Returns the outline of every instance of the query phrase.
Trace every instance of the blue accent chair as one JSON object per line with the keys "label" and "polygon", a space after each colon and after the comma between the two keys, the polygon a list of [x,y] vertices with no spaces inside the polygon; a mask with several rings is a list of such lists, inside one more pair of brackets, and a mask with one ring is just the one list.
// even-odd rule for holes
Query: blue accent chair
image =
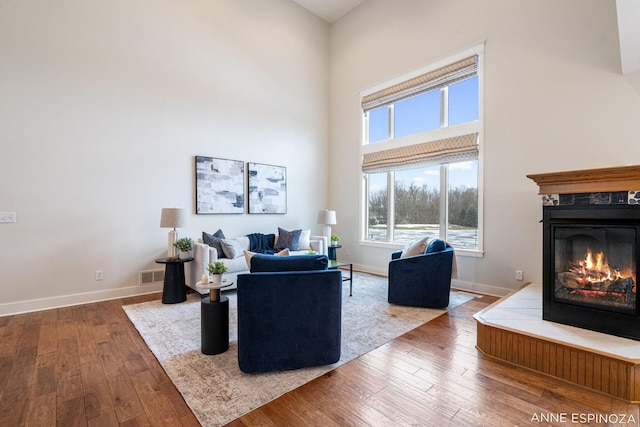
{"label": "blue accent chair", "polygon": [[454,249],[441,239],[435,239],[429,243],[426,253],[405,258],[400,258],[402,251],[394,252],[388,268],[388,302],[396,305],[432,308],[443,308],[448,306],[450,293],[453,265]]}
{"label": "blue accent chair", "polygon": [[275,256],[271,255],[254,255],[251,260],[251,273],[238,275],[237,283],[238,321],[238,361],[241,372],[250,373],[289,370],[335,363],[340,359],[341,349],[342,277],[340,270],[328,270],[328,260],[326,255]]}

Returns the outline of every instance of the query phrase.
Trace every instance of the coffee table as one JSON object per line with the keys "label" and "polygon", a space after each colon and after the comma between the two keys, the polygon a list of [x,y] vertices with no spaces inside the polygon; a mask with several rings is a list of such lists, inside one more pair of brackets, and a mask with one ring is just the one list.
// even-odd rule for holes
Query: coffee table
{"label": "coffee table", "polygon": [[352,294],[352,284],[353,268],[353,264],[349,262],[343,261],[333,260],[329,260],[329,264],[328,268],[331,269],[338,269],[342,267],[348,267],[350,273],[348,277],[343,276],[342,281],[349,281],[350,291],[349,297],[350,296],[351,298]]}
{"label": "coffee table", "polygon": [[209,296],[202,298],[201,303],[201,353],[208,355],[213,355],[222,353],[228,350],[229,346],[229,301],[227,297],[221,297],[220,289],[233,285],[234,282],[230,280],[223,280],[222,284],[218,284],[197,282],[195,287],[204,290],[209,290]]}

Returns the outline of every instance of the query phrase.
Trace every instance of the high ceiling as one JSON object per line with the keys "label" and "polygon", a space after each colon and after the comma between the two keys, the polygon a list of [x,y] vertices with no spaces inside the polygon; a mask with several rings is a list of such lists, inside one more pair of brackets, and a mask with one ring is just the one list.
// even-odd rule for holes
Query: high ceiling
{"label": "high ceiling", "polygon": [[[618,17],[618,27],[620,43],[621,65],[623,74],[627,74],[640,72],[640,1],[636,0],[616,0],[617,13]],[[333,23],[366,0],[292,0],[322,19],[329,23]]]}
{"label": "high ceiling", "polygon": [[363,2],[365,0],[293,0],[311,12],[329,23],[333,23]]}

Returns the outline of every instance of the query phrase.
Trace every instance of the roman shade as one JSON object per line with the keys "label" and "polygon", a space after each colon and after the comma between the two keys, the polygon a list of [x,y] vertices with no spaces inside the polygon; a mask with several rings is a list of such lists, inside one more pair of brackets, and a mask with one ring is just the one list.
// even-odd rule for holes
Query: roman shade
{"label": "roman shade", "polygon": [[464,80],[477,74],[478,64],[478,59],[477,54],[435,70],[422,74],[418,76],[365,96],[361,100],[362,109],[365,112],[387,105],[450,85],[458,81]]}
{"label": "roman shade", "polygon": [[478,132],[466,134],[443,139],[364,154],[362,164],[362,172],[369,173],[383,172],[394,170],[410,169],[420,166],[428,166],[477,159],[478,155]]}

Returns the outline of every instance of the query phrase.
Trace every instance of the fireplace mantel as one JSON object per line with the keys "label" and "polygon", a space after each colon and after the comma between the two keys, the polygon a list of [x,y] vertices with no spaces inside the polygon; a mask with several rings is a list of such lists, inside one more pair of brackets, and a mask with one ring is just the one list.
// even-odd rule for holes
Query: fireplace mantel
{"label": "fireplace mantel", "polygon": [[539,187],[539,194],[543,195],[550,194],[567,194],[596,192],[635,191],[640,190],[640,165],[571,171],[537,174],[530,174],[526,176],[537,183]]}

